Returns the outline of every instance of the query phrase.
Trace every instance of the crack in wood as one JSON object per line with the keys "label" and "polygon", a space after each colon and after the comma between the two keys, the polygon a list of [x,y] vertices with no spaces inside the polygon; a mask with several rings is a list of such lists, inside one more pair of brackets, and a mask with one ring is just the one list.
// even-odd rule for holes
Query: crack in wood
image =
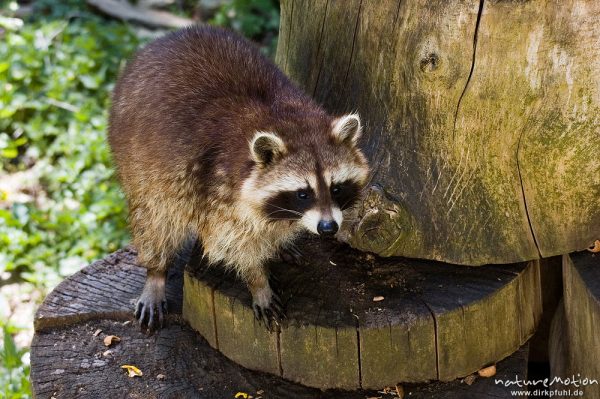
{"label": "crack in wood", "polygon": [[345,87],[351,67],[353,59],[357,35],[362,7],[363,0],[361,0],[359,4],[354,31],[353,33],[353,37],[350,56],[349,58],[348,65],[343,82],[342,87]]}
{"label": "crack in wood", "polygon": [[[214,288],[211,288],[211,299],[212,315],[214,332],[215,340],[215,347],[218,351],[219,349],[219,341],[217,327],[217,322],[215,304],[215,293],[216,287],[212,287]],[[219,284],[218,283],[217,288]]]}
{"label": "crack in wood", "polygon": [[[317,54],[316,58],[318,59],[321,54],[321,47],[324,34],[325,24],[327,17],[327,12],[329,4],[329,0],[327,0],[326,4],[320,32],[319,40],[317,48]],[[312,92],[313,99],[316,95],[316,92],[322,69],[325,56],[322,56],[319,65],[319,67]]]}
{"label": "crack in wood", "polygon": [[458,100],[454,116],[453,129],[453,138],[455,137],[456,129],[456,125],[461,103],[464,96],[467,90],[474,71],[476,59],[477,42],[480,23],[484,5],[484,0],[480,0],[476,22],[473,39],[473,48],[471,65],[468,77],[464,87]]}
{"label": "crack in wood", "polygon": [[288,35],[288,40],[286,41],[287,45],[286,52],[284,70],[287,74],[288,72],[289,74],[288,65],[290,46],[291,41],[290,38],[293,28],[293,18],[294,4],[294,0],[292,0],[291,3],[289,22]]}
{"label": "crack in wood", "polygon": [[434,312],[427,302],[423,300],[421,301],[431,314],[434,328],[434,337],[436,364],[436,374],[438,381],[440,377],[440,368],[438,342],[438,329],[437,320]]}
{"label": "crack in wood", "polygon": [[360,330],[359,321],[357,317],[356,322],[356,327],[357,349],[358,371],[358,384],[360,389],[362,389],[362,374],[361,353],[360,334]]}
{"label": "crack in wood", "polygon": [[279,376],[283,377],[284,376],[284,372],[282,364],[281,343],[281,330],[279,327],[276,332],[276,344],[277,358],[278,364]]}
{"label": "crack in wood", "polygon": [[[526,129],[523,129],[520,134],[517,146],[516,155],[516,161],[517,169],[521,191],[523,203],[528,224],[530,233],[532,237],[535,246],[538,253],[539,258],[543,257],[541,253],[540,247],[538,242],[536,236],[531,219],[526,195],[522,176],[520,164],[520,152],[522,140]],[[527,126],[528,124],[524,125]]]}

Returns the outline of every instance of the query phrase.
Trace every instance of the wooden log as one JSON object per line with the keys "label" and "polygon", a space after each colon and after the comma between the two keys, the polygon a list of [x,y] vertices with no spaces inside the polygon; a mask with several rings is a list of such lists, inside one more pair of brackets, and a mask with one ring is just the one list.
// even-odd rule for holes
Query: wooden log
{"label": "wooden log", "polygon": [[[379,258],[356,251],[343,244],[307,238],[299,245],[310,257],[305,265],[274,264],[271,271],[280,282],[288,318],[276,333],[270,333],[253,318],[250,295],[243,283],[220,269],[199,264],[187,270],[184,280],[183,316],[211,345],[229,358],[247,368],[269,372],[305,385],[321,388],[372,389],[401,382],[447,381],[462,377],[510,355],[532,335],[541,314],[541,301],[538,262],[466,268],[434,262],[399,258]],[[376,296],[383,296],[383,301],[373,301]]]}
{"label": "wooden log", "polygon": [[[581,252],[563,256],[563,300],[552,323],[549,350],[552,377],[577,379],[581,381],[596,379],[596,384],[580,383],[579,389],[583,391],[583,397],[600,397],[600,336],[600,271],[600,257],[596,254]],[[578,388],[571,384],[562,384],[564,388],[572,390]]]}
{"label": "wooden log", "polygon": [[146,7],[142,4],[135,6],[123,0],[87,0],[88,4],[104,13],[122,20],[127,21],[141,23],[147,26],[158,28],[168,27],[169,28],[182,28],[194,24],[193,20],[176,15],[169,12],[156,10]]}
{"label": "wooden log", "polygon": [[[145,278],[145,269],[134,265],[135,252],[126,248],[87,267],[61,283],[46,299],[37,312],[35,326],[36,330],[31,350],[31,379],[34,397],[42,399],[59,398],[63,399],[82,398],[99,399],[121,397],[150,399],[157,398],[184,398],[231,399],[240,391],[265,399],[291,398],[296,399],[361,399],[383,395],[375,391],[323,391],[302,386],[273,375],[247,370],[228,360],[185,324],[179,315],[181,308],[182,268],[178,267],[169,274],[167,289],[170,312],[168,327],[153,335],[148,335],[141,332],[133,320],[131,304],[139,294]],[[460,381],[404,386],[405,396],[416,399],[450,399],[474,397],[485,399],[511,398],[510,389],[494,383],[494,378],[477,378],[471,386]],[[527,378],[527,349],[525,345],[516,353],[498,364],[498,374],[494,377],[502,379]],[[140,377],[129,378],[121,367],[126,364],[137,366],[144,374]],[[122,341],[107,348],[102,341],[108,335],[117,335]]]}
{"label": "wooden log", "polygon": [[396,255],[440,260],[460,264],[509,263],[581,250],[600,237],[600,209],[597,204],[600,193],[600,54],[595,50],[600,36],[600,2],[580,0],[528,2],[474,1],[337,1],[317,0],[308,2],[283,0],[277,61],[284,71],[334,114],[358,109],[364,121],[365,132],[362,144],[375,170],[367,197],[346,227],[346,239],[355,247],[385,256]]}

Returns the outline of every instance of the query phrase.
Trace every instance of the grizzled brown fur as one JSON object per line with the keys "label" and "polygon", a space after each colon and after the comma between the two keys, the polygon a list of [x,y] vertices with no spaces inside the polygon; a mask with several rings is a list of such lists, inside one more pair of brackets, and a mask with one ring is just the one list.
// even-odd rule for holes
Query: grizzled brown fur
{"label": "grizzled brown fur", "polygon": [[[333,173],[343,177],[344,184],[336,191],[340,210],[352,203],[366,178],[367,168],[365,159],[355,145],[360,129],[358,117],[335,129],[337,119],[329,115],[295,86],[249,42],[228,31],[205,27],[193,27],[169,34],[153,42],[140,51],[126,67],[115,89],[110,117],[109,141],[129,207],[130,226],[140,262],[149,269],[148,280],[137,309],[140,320],[154,325],[154,312],[161,318],[164,301],[164,273],[185,241],[191,237],[200,238],[207,260],[234,268],[247,283],[261,312],[273,319],[280,309],[270,310],[272,294],[263,265],[302,230],[298,221],[306,208],[318,207],[332,219],[327,202],[335,202],[329,192]],[[296,207],[298,200],[289,180],[298,181],[299,176],[314,182],[308,189],[311,200]],[[266,132],[259,138],[257,132]]]}

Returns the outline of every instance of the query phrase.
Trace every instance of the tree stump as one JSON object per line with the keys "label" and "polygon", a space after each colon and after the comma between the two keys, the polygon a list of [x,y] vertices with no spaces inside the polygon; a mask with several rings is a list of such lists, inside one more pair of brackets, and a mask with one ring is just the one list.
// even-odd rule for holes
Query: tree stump
{"label": "tree stump", "polygon": [[[367,397],[394,397],[373,391],[323,391],[302,386],[273,375],[247,370],[228,360],[185,324],[179,314],[181,306],[182,267],[170,271],[167,288],[168,303],[171,310],[166,328],[153,335],[143,334],[133,320],[132,307],[144,283],[145,269],[135,265],[135,252],[125,248],[85,268],[60,284],[46,299],[37,312],[35,320],[35,335],[31,350],[31,378],[34,397],[42,399],[59,398],[63,399],[82,398],[99,399],[121,397],[150,399],[182,398],[231,399],[240,391],[261,399],[363,399]],[[498,365],[498,374],[493,378],[477,378],[471,386],[460,381],[404,386],[405,394],[415,399],[512,398],[511,393],[515,389],[494,383],[494,378],[505,380],[524,379],[527,375],[527,345]],[[124,364],[137,366],[143,373],[142,377],[129,378],[121,368]],[[108,335],[117,335],[122,340],[107,348],[102,341]]]}
{"label": "tree stump", "polygon": [[[550,360],[552,376],[561,378],[597,379],[597,384],[584,386],[580,388],[584,393],[583,397],[600,397],[600,326],[600,257],[596,254],[581,252],[563,256],[563,299],[553,321],[550,340]],[[567,389],[576,389],[574,385],[563,385]]]}
{"label": "tree stump", "polygon": [[375,170],[369,192],[346,231],[346,239],[357,248],[385,256],[394,255],[440,260],[460,264],[510,263],[582,250],[600,236],[600,156],[600,54],[596,48],[600,35],[600,2],[577,0],[529,2],[420,0],[408,2],[387,0],[375,1],[282,0],[277,62],[290,77],[334,114],[358,110],[365,124],[363,146]]}
{"label": "tree stump", "polygon": [[309,257],[304,265],[274,264],[271,271],[280,282],[283,300],[287,310],[287,319],[276,333],[270,333],[254,319],[249,291],[241,282],[218,267],[207,267],[201,264],[191,268],[185,273],[183,316],[211,345],[229,358],[247,368],[268,372],[305,385],[321,388],[372,389],[401,382],[447,381],[468,375],[511,354],[532,336],[541,314],[541,304],[538,262],[468,268],[428,261],[393,258],[379,258],[353,250],[344,244],[307,238],[298,245]]}

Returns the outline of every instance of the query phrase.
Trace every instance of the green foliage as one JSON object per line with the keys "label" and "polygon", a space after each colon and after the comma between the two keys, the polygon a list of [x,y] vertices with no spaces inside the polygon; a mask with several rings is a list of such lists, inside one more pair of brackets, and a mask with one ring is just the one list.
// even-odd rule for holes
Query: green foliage
{"label": "green foliage", "polygon": [[109,153],[105,139],[110,93],[122,61],[138,47],[139,41],[128,26],[88,14],[68,20],[55,20],[29,23],[18,29],[5,31],[0,46],[0,138],[0,164],[5,171],[12,172],[33,168],[39,175],[39,182],[45,196],[28,203],[13,203],[10,209],[0,209],[0,272],[18,269],[27,280],[41,284],[54,283],[58,277],[70,274],[83,264],[123,245],[126,239],[125,209],[122,195],[114,178]]}
{"label": "green foliage", "polygon": [[[142,44],[130,25],[98,16],[81,0],[36,0],[31,18],[23,22],[9,16],[17,7],[16,0],[0,0],[0,182],[16,175],[19,186],[24,184],[21,174],[31,181],[16,191],[29,197],[14,197],[15,191],[0,192],[0,275],[46,290],[91,261],[122,247],[128,240],[125,202],[115,177],[106,140],[107,120],[111,91],[124,61]],[[274,0],[233,0],[218,11],[213,22],[236,30],[260,42],[268,55],[274,53],[278,24],[278,3]],[[17,331],[0,319],[3,342],[0,347],[0,398],[30,398],[28,348],[17,349],[12,337]]]}
{"label": "green foliage", "polygon": [[[29,173],[33,178],[29,201],[15,200],[0,190],[0,273],[8,272],[43,288],[52,286],[84,265],[124,245],[127,239],[124,199],[115,179],[105,138],[110,93],[122,63],[140,44],[132,29],[122,23],[104,20],[71,1],[59,3],[39,0],[36,20],[27,22],[21,26],[8,24],[1,18],[0,49],[0,179],[14,173]],[[0,363],[0,397],[13,398],[29,397],[28,366],[20,362],[27,349],[16,349],[9,330],[5,328]]]}
{"label": "green foliage", "polygon": [[280,17],[279,12],[279,0],[231,0],[230,2],[226,2],[218,11],[210,22],[215,25],[228,27],[262,44],[263,51],[268,55],[273,56],[276,48]]}
{"label": "green foliage", "polygon": [[18,349],[15,344],[11,334],[9,327],[3,326],[3,342],[0,348],[0,397],[8,399],[18,399],[30,397],[31,393],[28,379],[29,371],[29,365],[24,360],[27,356],[27,349]]}

